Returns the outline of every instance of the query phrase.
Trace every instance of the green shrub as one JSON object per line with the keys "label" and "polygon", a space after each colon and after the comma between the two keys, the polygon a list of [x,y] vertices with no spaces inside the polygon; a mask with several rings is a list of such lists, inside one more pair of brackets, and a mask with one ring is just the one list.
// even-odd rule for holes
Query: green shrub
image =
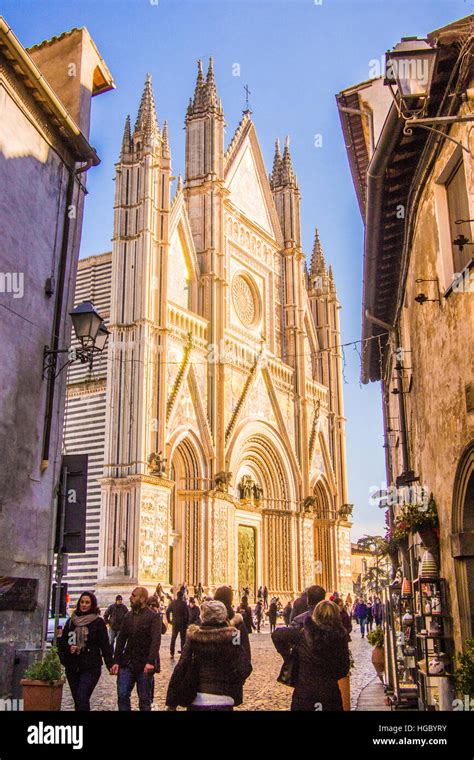
{"label": "green shrub", "polygon": [[370,644],[375,647],[376,646],[382,647],[384,644],[384,634],[383,629],[378,625],[374,631],[370,631],[367,635],[367,639]]}
{"label": "green shrub", "polygon": [[462,696],[467,695],[471,698],[474,698],[474,637],[466,640],[464,653],[457,656],[456,661],[457,667],[454,673],[454,677],[457,693]]}
{"label": "green shrub", "polygon": [[24,678],[32,680],[38,680],[50,683],[60,680],[63,676],[63,668],[60,661],[56,647],[51,647],[51,649],[46,652],[42,660],[31,664],[24,673]]}

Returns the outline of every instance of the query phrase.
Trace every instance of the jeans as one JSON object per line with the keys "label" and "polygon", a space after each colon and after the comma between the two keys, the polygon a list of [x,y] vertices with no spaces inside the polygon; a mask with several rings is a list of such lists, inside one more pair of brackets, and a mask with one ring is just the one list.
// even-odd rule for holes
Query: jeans
{"label": "jeans", "polygon": [[153,699],[154,689],[154,673],[148,673],[146,674],[142,671],[136,671],[131,667],[119,667],[117,686],[118,702],[118,707],[119,711],[131,711],[131,702],[130,698],[134,687],[136,685],[138,694],[140,711],[151,711],[151,704]]}
{"label": "jeans", "polygon": [[368,618],[361,618],[359,619],[361,635],[364,636],[367,619]]}
{"label": "jeans", "polygon": [[73,698],[76,711],[90,711],[90,698],[101,675],[101,669],[88,671],[73,671],[66,669],[66,674]]}
{"label": "jeans", "polygon": [[181,651],[184,647],[186,635],[186,626],[172,626],[172,632],[170,646],[170,653],[173,657],[175,653],[175,644],[179,633],[180,636]]}
{"label": "jeans", "polygon": [[109,642],[112,650],[112,654],[114,651],[114,644],[119,634],[119,630],[114,630],[110,628],[108,632],[109,638]]}

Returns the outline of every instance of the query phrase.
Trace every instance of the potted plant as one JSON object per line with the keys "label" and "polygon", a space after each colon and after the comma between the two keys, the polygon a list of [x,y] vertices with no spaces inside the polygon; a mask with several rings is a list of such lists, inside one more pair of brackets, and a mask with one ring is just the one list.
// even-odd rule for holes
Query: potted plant
{"label": "potted plant", "polygon": [[382,682],[385,665],[384,638],[384,634],[383,629],[378,625],[375,630],[371,631],[367,635],[367,640],[374,648],[372,654],[372,661],[375,671]]}
{"label": "potted plant", "polygon": [[463,654],[458,655],[456,659],[457,666],[453,674],[455,686],[459,697],[463,699],[467,696],[469,700],[474,699],[474,637],[466,640]]}
{"label": "potted plant", "polygon": [[30,665],[24,673],[24,677],[21,681],[23,702],[25,711],[59,711],[61,707],[62,694],[64,682],[63,670],[56,647],[51,647],[41,660]]}

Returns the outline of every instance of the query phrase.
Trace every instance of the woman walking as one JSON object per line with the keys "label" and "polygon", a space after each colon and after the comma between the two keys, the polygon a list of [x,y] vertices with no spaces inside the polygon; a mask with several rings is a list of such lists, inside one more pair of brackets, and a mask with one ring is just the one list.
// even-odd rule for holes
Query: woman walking
{"label": "woman walking", "polygon": [[348,675],[350,667],[348,641],[348,635],[342,624],[339,609],[335,603],[328,601],[321,601],[315,607],[312,614],[307,617],[302,628],[278,628],[272,635],[273,643],[285,662],[291,657],[296,657],[297,669],[296,685],[294,689],[291,707],[291,711],[343,711],[343,705],[338,681]]}
{"label": "woman walking", "polygon": [[76,608],[71,617],[66,623],[61,636],[58,640],[58,651],[60,659],[66,670],[66,675],[72,694],[76,711],[90,711],[90,699],[100,677],[103,659],[109,671],[113,664],[113,657],[106,625],[100,614],[95,595],[90,592],[85,592],[80,595]]}
{"label": "woman walking", "polygon": [[251,671],[251,666],[237,629],[228,623],[226,606],[220,601],[208,601],[201,606],[201,625],[188,627],[186,642],[181,657],[174,670],[169,683],[166,700],[167,709],[175,710],[178,705],[187,706],[188,710],[199,711],[231,711],[243,702],[243,684]]}
{"label": "woman walking", "polygon": [[242,616],[244,624],[248,634],[250,634],[256,629],[255,625],[253,621],[252,610],[248,602],[248,597],[244,596],[241,601],[238,611]]}

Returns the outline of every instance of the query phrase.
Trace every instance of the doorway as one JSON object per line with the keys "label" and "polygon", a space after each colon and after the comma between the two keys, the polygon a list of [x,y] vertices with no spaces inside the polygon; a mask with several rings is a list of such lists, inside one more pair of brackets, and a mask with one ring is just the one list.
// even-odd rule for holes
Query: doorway
{"label": "doorway", "polygon": [[249,601],[254,601],[256,596],[256,531],[254,527],[243,525],[238,525],[238,584],[239,596],[244,588],[248,587],[250,591],[250,597]]}

